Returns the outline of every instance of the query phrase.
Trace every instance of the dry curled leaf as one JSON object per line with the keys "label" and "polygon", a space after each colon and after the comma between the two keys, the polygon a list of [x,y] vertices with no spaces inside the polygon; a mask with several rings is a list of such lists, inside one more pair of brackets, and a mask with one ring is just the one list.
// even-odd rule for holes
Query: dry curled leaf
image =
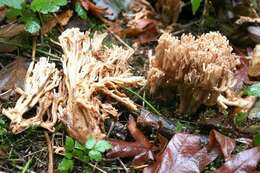
{"label": "dry curled leaf", "polygon": [[180,0],[158,0],[156,3],[156,9],[157,11],[160,15],[160,17],[165,24],[171,24],[176,23],[176,22],[181,11],[182,5],[182,1]]}
{"label": "dry curled leaf", "polygon": [[252,62],[249,67],[248,72],[249,76],[252,77],[257,78],[255,77],[260,77],[260,45],[256,45],[255,49],[254,50],[252,61]]}
{"label": "dry curled leaf", "polygon": [[47,21],[43,23],[43,26],[41,28],[41,34],[43,34],[43,35],[47,33],[58,24],[62,26],[68,25],[67,24],[72,16],[73,15],[73,11],[71,10],[67,10],[63,12],[62,13],[55,16],[53,16],[47,19]]}
{"label": "dry curled leaf", "polygon": [[120,140],[112,139],[108,139],[108,141],[112,144],[113,148],[106,155],[106,157],[111,158],[122,157],[120,158],[130,157],[134,157],[133,161],[132,162],[133,165],[141,165],[148,161],[149,159],[153,160],[153,155],[151,149],[152,149],[152,145],[149,141],[144,135],[136,126],[136,122],[135,122],[133,117],[131,115],[129,118],[128,124],[128,128],[131,135],[135,140],[135,142],[128,142]]}
{"label": "dry curled leaf", "polygon": [[25,28],[23,24],[15,23],[8,23],[10,24],[2,25],[0,28],[0,38],[11,38],[18,35],[26,30],[25,29]]}
{"label": "dry curled leaf", "polygon": [[235,142],[234,140],[219,133],[213,130],[209,136],[209,142],[207,146],[203,146],[204,138],[198,135],[179,133],[175,134],[168,144],[166,148],[162,154],[157,159],[156,163],[151,167],[146,168],[143,173],[159,173],[167,172],[190,173],[200,173],[206,166],[217,158],[221,153],[227,158],[229,157],[235,146]]}
{"label": "dry curled leaf", "polygon": [[4,67],[0,72],[0,93],[10,90],[15,90],[16,87],[23,88],[24,80],[28,66],[25,62],[25,60],[21,57],[16,57],[16,59],[11,63]]}
{"label": "dry curled leaf", "polygon": [[260,159],[260,147],[256,147],[251,149],[243,151],[234,156],[229,160],[221,167],[215,171],[211,172],[214,173],[251,173],[256,171],[257,164],[259,163]]}

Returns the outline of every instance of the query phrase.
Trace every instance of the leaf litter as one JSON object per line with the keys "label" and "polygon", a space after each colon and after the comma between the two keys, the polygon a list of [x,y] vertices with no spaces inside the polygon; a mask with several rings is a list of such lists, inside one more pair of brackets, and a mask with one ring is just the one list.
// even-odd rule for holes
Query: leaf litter
{"label": "leaf litter", "polygon": [[[98,0],[92,1],[84,0],[69,2],[61,0],[55,0],[49,3],[38,0],[28,2],[22,1],[0,2],[6,6],[1,7],[0,28],[1,42],[11,42],[26,31],[33,33],[34,40],[41,37],[41,40],[33,41],[32,52],[38,51],[53,56],[62,63],[53,63],[51,58],[39,58],[28,65],[20,58],[1,70],[0,74],[2,94],[16,93],[19,97],[14,99],[16,103],[1,106],[2,112],[10,121],[10,132],[20,135],[26,134],[36,127],[41,127],[52,133],[52,142],[48,141],[48,147],[53,145],[54,153],[65,155],[62,162],[56,163],[47,171],[70,171],[83,172],[74,167],[79,163],[72,161],[75,157],[82,163],[92,167],[93,171],[108,172],[118,169],[127,172],[205,172],[250,172],[257,171],[259,158],[259,147],[251,148],[257,144],[259,127],[258,56],[259,28],[258,4],[249,5],[245,2],[220,5],[214,3],[195,1],[190,2],[161,0],[154,1],[138,0],[110,1]],[[106,25],[106,29],[121,44],[106,43],[109,34],[97,32],[81,31],[69,23],[75,20],[75,14],[80,17],[79,23],[88,22],[93,15]],[[134,77],[130,57],[136,56],[142,48],[150,55],[140,53],[146,62],[150,61],[149,67],[145,64],[142,75]],[[3,47],[1,52],[28,56],[29,51],[21,50],[22,45],[10,43],[9,47]],[[63,128],[73,139],[72,153],[67,153],[67,143],[63,149]],[[19,170],[23,171],[30,170],[35,154],[22,162],[23,166]],[[1,123],[0,139],[7,142],[6,120]],[[244,49],[236,46],[241,43],[254,49],[253,54],[246,54]],[[86,150],[92,161],[83,160],[79,150]],[[91,139],[96,140],[97,150],[87,147]],[[103,148],[103,142],[112,144],[112,148],[102,155],[107,149]],[[61,33],[58,42],[51,38],[55,32]],[[18,12],[6,21],[6,7],[8,16],[12,12]],[[45,39],[54,44],[55,48],[44,44]],[[216,23],[222,23],[219,27],[214,28],[211,16]],[[187,24],[187,14],[192,15],[188,18],[196,21]],[[135,93],[133,98],[125,92],[130,90]],[[131,89],[143,87],[137,93]],[[90,28],[96,27],[91,18]],[[134,50],[124,42],[133,44]],[[223,15],[223,11],[229,11],[229,15]],[[1,143],[0,150],[6,152]],[[250,138],[255,135],[253,143]],[[159,115],[152,114],[149,109]],[[157,44],[155,50],[153,44]],[[192,126],[193,130],[187,130]],[[58,52],[59,56],[53,55]],[[136,97],[143,102],[137,101]],[[212,30],[217,32],[207,32]]]}

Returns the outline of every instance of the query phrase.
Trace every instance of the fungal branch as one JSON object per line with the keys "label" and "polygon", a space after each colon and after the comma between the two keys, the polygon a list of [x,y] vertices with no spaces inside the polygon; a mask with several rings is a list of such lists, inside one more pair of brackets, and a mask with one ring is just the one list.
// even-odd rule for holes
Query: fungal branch
{"label": "fungal branch", "polygon": [[210,106],[218,104],[221,109],[225,109],[229,106],[233,106],[246,107],[251,105],[255,98],[251,97],[251,98],[244,99],[237,95],[231,94],[231,88],[236,82],[233,77],[236,67],[239,63],[238,57],[232,53],[232,49],[226,37],[217,32],[209,32],[211,33],[204,34],[196,38],[190,34],[188,35],[182,35],[180,39],[173,37],[169,34],[164,34],[160,37],[158,46],[155,51],[155,56],[151,58],[150,69],[148,73],[148,85],[152,94],[162,94],[160,88],[164,88],[167,92],[162,93],[168,95],[173,90],[177,90],[180,97],[180,106],[179,108],[180,112],[191,114],[195,112],[201,104]]}

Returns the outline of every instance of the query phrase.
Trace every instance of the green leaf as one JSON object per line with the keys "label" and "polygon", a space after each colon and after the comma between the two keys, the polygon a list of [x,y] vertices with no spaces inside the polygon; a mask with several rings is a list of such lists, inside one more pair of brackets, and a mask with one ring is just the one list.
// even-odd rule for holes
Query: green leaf
{"label": "green leaf", "polygon": [[33,0],[31,4],[31,9],[34,11],[40,12],[44,14],[50,13],[51,12],[55,12],[59,10],[61,5],[62,6],[63,6],[67,4],[68,3],[67,0]]}
{"label": "green leaf", "polygon": [[80,3],[81,2],[76,2],[75,6],[75,10],[78,16],[83,19],[87,19],[87,13],[85,9],[83,8],[82,7]]}
{"label": "green leaf", "polygon": [[22,9],[22,3],[24,3],[24,0],[0,0],[0,7],[2,5],[6,5],[6,6],[18,9]]}
{"label": "green leaf", "polygon": [[108,150],[112,148],[112,145],[106,141],[105,140],[101,140],[97,142],[94,148],[96,150],[102,152],[106,152],[104,151]]}
{"label": "green leaf", "polygon": [[64,159],[60,162],[62,163],[59,163],[58,170],[62,173],[67,173],[72,171],[73,170],[74,162],[73,160],[65,158],[62,158]]}
{"label": "green leaf", "polygon": [[192,8],[193,15],[196,13],[200,6],[201,1],[199,0],[191,0]]}
{"label": "green leaf", "polygon": [[33,13],[32,11],[28,9],[28,10],[22,12],[22,14],[21,18],[18,19],[23,22],[24,24],[25,22],[25,30],[31,33],[35,33],[39,31],[41,26],[40,26],[38,18]]}
{"label": "green leaf", "polygon": [[35,20],[32,18],[31,20],[27,20],[25,23],[25,30],[30,33],[35,33],[39,31],[41,27],[38,21],[39,20]]}
{"label": "green leaf", "polygon": [[259,147],[260,147],[260,132],[259,132],[255,135],[254,140],[254,146]]}
{"label": "green leaf", "polygon": [[22,15],[22,10],[21,9],[11,8],[9,9],[8,10],[6,14],[7,17],[10,18],[20,16]]}
{"label": "green leaf", "polygon": [[68,159],[72,159],[73,155],[71,152],[68,152],[66,150],[64,156]]}
{"label": "green leaf", "polygon": [[94,150],[90,150],[88,154],[90,159],[96,161],[101,161],[102,160],[102,156],[101,152]]}
{"label": "green leaf", "polygon": [[257,84],[254,84],[248,87],[244,90],[244,94],[249,96],[253,96],[260,97],[260,83],[255,83]]}
{"label": "green leaf", "polygon": [[65,150],[68,151],[72,151],[74,147],[74,141],[71,137],[67,136],[66,135],[65,146]]}
{"label": "green leaf", "polygon": [[245,125],[247,118],[248,114],[244,112],[239,112],[239,114],[235,116],[234,121],[235,125],[238,127],[243,127]]}
{"label": "green leaf", "polygon": [[86,148],[88,149],[92,149],[96,143],[96,139],[93,137],[89,137],[85,145]]}
{"label": "green leaf", "polygon": [[80,144],[79,142],[75,141],[75,145],[74,148],[76,149],[83,150],[84,152],[85,148],[84,145]]}

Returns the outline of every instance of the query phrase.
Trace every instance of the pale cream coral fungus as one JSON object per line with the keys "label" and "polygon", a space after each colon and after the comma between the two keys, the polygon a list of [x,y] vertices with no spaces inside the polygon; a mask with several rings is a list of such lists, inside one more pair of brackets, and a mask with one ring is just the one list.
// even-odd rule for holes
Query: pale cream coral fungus
{"label": "pale cream coral fungus", "polygon": [[88,136],[94,136],[98,138],[104,137],[104,134],[101,129],[103,120],[112,114],[116,118],[118,114],[117,111],[109,101],[102,99],[102,95],[109,97],[117,101],[131,110],[137,110],[136,106],[121,90],[122,88],[143,85],[145,81],[143,77],[133,77],[129,71],[128,60],[132,53],[132,50],[122,48],[115,45],[110,48],[103,46],[102,43],[107,34],[94,34],[93,38],[90,38],[88,31],[85,34],[74,28],[65,31],[59,38],[62,47],[64,51],[63,59],[62,61],[63,65],[65,86],[68,95],[66,103],[61,111],[64,113],[59,113],[61,119],[67,127],[69,133],[80,141],[84,142]]}
{"label": "pale cream coral fungus", "polygon": [[[32,126],[39,126],[47,129],[53,132],[55,123],[60,119],[65,125],[70,135],[79,141],[84,143],[89,136],[100,138],[105,136],[102,129],[104,119],[110,116],[117,118],[118,114],[117,110],[112,103],[116,101],[131,110],[138,110],[133,101],[128,98],[122,90],[126,87],[135,87],[146,84],[144,77],[132,76],[129,69],[128,60],[133,53],[132,49],[127,49],[114,45],[110,48],[103,45],[103,41],[107,34],[101,34],[95,33],[92,38],[88,32],[84,33],[75,28],[71,28],[63,32],[59,39],[64,53],[62,59],[62,73],[56,69],[54,63],[49,63],[46,58],[41,58],[36,64],[32,63],[29,68],[25,80],[25,85],[24,90],[17,89],[21,95],[14,108],[3,109],[3,114],[7,116],[11,121],[11,128],[14,133],[18,133]],[[36,115],[30,118],[26,118],[24,114],[33,108],[34,106],[37,111]]]}
{"label": "pale cream coral fungus", "polygon": [[160,37],[158,46],[156,47],[155,56],[151,58],[150,69],[148,73],[148,82],[151,93],[158,93],[160,87],[164,87],[166,89],[176,89],[180,97],[180,112],[191,113],[195,112],[200,105],[203,104],[211,106],[212,105],[219,104],[222,108],[226,109],[227,105],[238,106],[243,106],[250,103],[240,100],[243,98],[226,98],[222,95],[234,85],[235,81],[233,78],[233,73],[239,61],[238,57],[232,53],[232,49],[226,37],[217,32],[209,32],[211,33],[203,34],[196,38],[190,34],[186,35],[182,35],[180,39],[173,37],[169,34],[165,33]]}
{"label": "pale cream coral fungus", "polygon": [[[32,126],[40,126],[47,129],[52,131],[55,124],[58,118],[50,115],[50,113],[44,121],[44,116],[46,113],[48,108],[51,107],[53,99],[53,89],[59,85],[60,78],[59,71],[55,67],[55,63],[49,63],[47,58],[42,58],[36,63],[32,62],[30,65],[25,78],[24,89],[17,88],[16,91],[20,93],[21,95],[16,104],[14,108],[3,109],[2,113],[8,117],[11,121],[10,127],[13,133],[19,133],[28,128]],[[25,118],[25,113],[31,110],[37,103],[39,103],[36,114],[30,118]]]}

